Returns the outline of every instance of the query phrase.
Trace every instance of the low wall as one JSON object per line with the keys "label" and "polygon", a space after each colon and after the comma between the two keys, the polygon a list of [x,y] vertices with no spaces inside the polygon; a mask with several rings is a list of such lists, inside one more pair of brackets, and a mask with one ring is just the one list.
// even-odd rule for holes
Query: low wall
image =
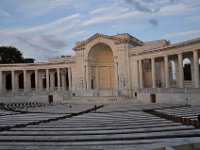
{"label": "low wall", "polygon": [[15,95],[15,94],[7,96],[4,95],[0,95],[0,103],[5,103],[22,102],[47,102],[48,104],[48,97],[49,95],[53,95],[53,102],[61,102],[63,101],[71,98],[71,93],[69,92],[65,93],[57,93],[41,94],[32,94],[34,93],[23,95]]}
{"label": "low wall", "polygon": [[[200,105],[200,93],[155,93],[156,97],[156,103],[161,103],[178,104],[189,104],[194,106],[199,105]],[[151,103],[151,93],[138,93],[137,96],[137,98],[140,102],[145,103]]]}

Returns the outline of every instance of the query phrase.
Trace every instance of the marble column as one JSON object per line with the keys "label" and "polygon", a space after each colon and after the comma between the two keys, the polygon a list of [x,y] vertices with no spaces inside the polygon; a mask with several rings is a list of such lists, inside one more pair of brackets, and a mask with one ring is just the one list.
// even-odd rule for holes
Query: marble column
{"label": "marble column", "polygon": [[38,86],[39,88],[38,79],[38,70],[35,70],[35,92],[38,92]]}
{"label": "marble column", "polygon": [[193,79],[194,83],[193,84],[195,88],[199,88],[199,70],[198,55],[198,51],[193,51],[193,59],[194,73],[193,71],[194,75],[194,81]]}
{"label": "marble column", "polygon": [[62,80],[61,78],[62,82],[62,90],[65,91],[66,91],[66,69],[63,69],[61,74],[62,76]]}
{"label": "marble column", "polygon": [[178,78],[179,76],[179,88],[183,88],[183,62],[182,53],[178,54],[178,61],[179,73]]}
{"label": "marble column", "polygon": [[[115,89],[118,90],[118,85],[119,87],[118,83],[119,85],[118,76],[118,62],[115,62]],[[98,80],[99,82],[99,79]]]}
{"label": "marble column", "polygon": [[50,88],[49,87],[49,71],[50,70],[46,69],[46,90],[48,93]]}
{"label": "marble column", "polygon": [[15,90],[15,73],[13,69],[11,72],[12,87],[12,91],[14,94]]}
{"label": "marble column", "polygon": [[27,92],[27,71],[25,70],[23,70],[23,74],[24,86],[24,92]]}
{"label": "marble column", "polygon": [[57,68],[57,90],[60,91],[60,70],[61,69]]}
{"label": "marble column", "polygon": [[168,56],[164,56],[164,60],[165,70],[165,87],[168,88],[169,88],[169,67]]}
{"label": "marble column", "polygon": [[142,60],[139,60],[139,87],[142,88],[143,88],[143,67]]}
{"label": "marble column", "polygon": [[156,80],[155,67],[155,58],[151,58],[151,62],[152,74],[152,88],[156,88]]}
{"label": "marble column", "polygon": [[135,75],[135,81],[136,79],[135,83],[135,87],[138,88],[139,88],[139,61],[136,60],[136,70],[134,67]]}
{"label": "marble column", "polygon": [[3,86],[2,77],[2,71],[0,71],[0,93],[4,92],[3,91],[3,87],[2,84]]}
{"label": "marble column", "polygon": [[54,70],[50,70],[50,74],[49,72],[50,76],[50,91],[54,91],[55,89],[55,74]]}
{"label": "marble column", "polygon": [[68,75],[69,87],[69,91],[73,90],[72,89],[72,71],[70,66],[68,69]]}

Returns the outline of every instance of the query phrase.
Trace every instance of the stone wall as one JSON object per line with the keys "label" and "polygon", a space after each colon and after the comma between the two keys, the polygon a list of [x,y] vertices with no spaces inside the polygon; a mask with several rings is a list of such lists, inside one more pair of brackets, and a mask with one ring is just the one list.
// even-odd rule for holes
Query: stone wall
{"label": "stone wall", "polygon": [[[160,103],[177,104],[189,104],[193,106],[200,105],[200,93],[155,93],[156,95],[156,103]],[[140,102],[145,103],[151,103],[151,93],[138,93],[138,96],[137,97]]]}

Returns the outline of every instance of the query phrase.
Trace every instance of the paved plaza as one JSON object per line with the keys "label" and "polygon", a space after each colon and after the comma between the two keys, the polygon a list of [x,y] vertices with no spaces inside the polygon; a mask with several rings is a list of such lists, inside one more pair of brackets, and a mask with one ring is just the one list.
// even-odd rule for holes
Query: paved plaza
{"label": "paved plaza", "polygon": [[[59,149],[82,149],[86,150],[91,149],[107,149],[115,150],[128,149],[143,150],[147,149],[162,150],[166,149],[181,150],[185,148],[188,150],[196,150],[200,149],[200,129],[191,124],[187,124],[165,117],[165,115],[157,115],[160,113],[167,114],[181,115],[181,117],[188,116],[193,119],[197,119],[197,114],[193,112],[200,112],[200,107],[189,106],[185,105],[155,104],[144,104],[135,102],[126,104],[121,103],[100,105],[102,104],[86,103],[82,104],[72,103],[56,103],[50,104],[42,102],[20,102],[13,103],[1,104],[0,115],[0,149],[46,149],[50,150]],[[193,113],[192,118],[190,115]]]}

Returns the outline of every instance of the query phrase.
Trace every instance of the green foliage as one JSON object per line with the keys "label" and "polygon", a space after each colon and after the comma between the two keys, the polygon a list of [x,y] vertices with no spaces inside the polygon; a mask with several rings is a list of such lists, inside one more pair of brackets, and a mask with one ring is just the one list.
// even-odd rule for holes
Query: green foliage
{"label": "green foliage", "polygon": [[31,58],[28,60],[23,58],[23,56],[22,52],[20,52],[17,48],[9,46],[10,47],[5,46],[1,46],[0,49],[0,64],[4,64],[19,63],[33,63],[34,61],[35,60]]}

